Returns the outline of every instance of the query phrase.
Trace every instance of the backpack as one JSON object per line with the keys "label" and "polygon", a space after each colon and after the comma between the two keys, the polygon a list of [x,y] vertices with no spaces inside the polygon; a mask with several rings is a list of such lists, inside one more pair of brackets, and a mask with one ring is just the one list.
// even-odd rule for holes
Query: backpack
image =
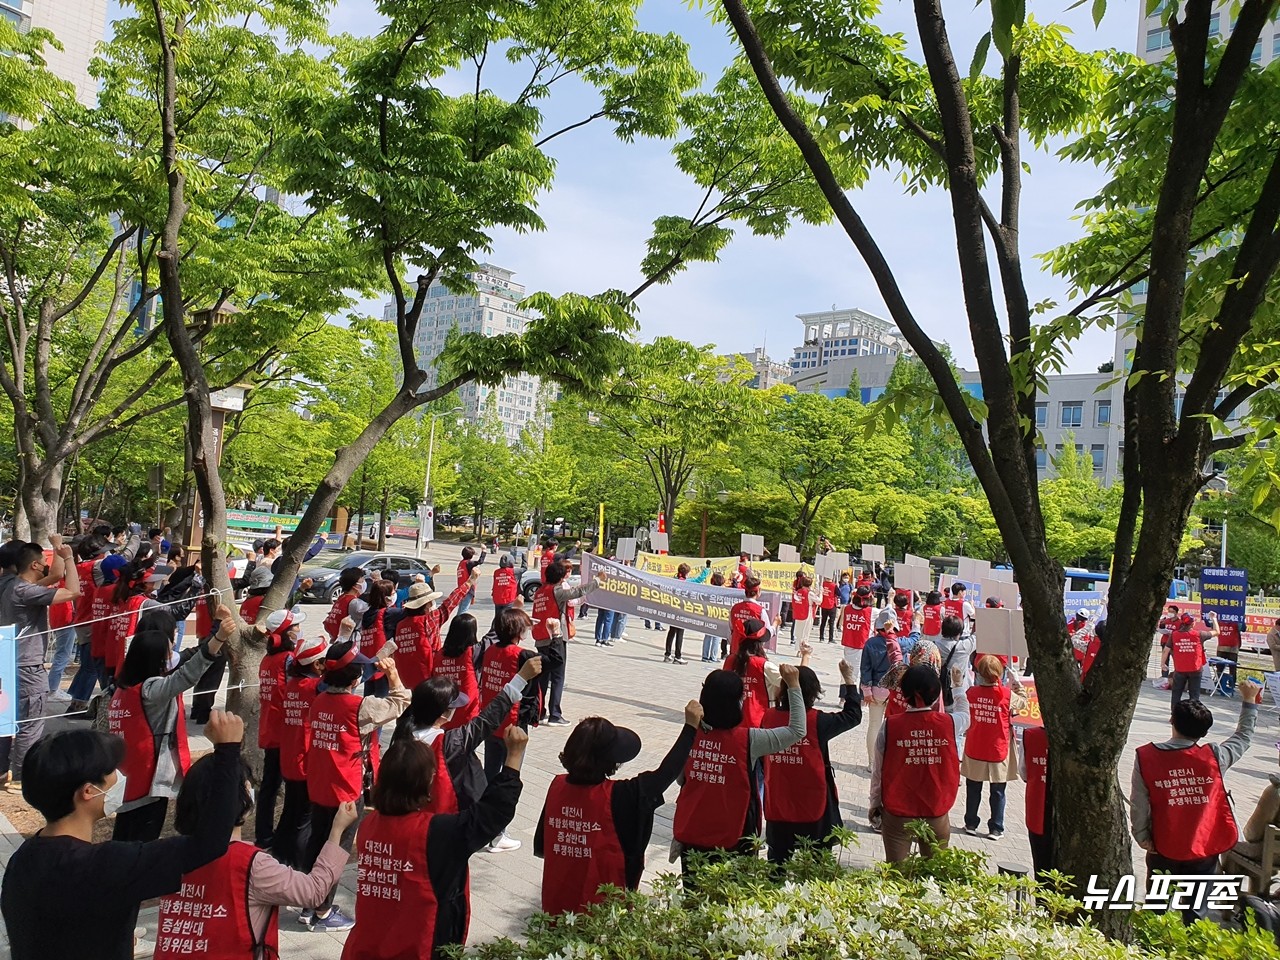
{"label": "backpack", "polygon": [[964,638],[960,637],[956,641],[949,653],[942,663],[940,674],[944,707],[949,713],[954,701],[954,695],[951,687],[949,670],[952,660],[960,646],[960,641]]}

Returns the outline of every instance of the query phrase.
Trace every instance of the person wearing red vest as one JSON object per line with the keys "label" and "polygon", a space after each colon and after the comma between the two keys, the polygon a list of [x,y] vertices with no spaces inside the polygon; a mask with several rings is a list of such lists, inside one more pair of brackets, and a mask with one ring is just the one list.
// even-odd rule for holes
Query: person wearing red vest
{"label": "person wearing red vest", "polygon": [[852,668],[856,677],[860,677],[863,651],[872,632],[873,617],[875,613],[871,591],[860,587],[854,593],[850,604],[844,608],[842,620],[842,636],[843,658]]}
{"label": "person wearing red vest", "polygon": [[944,607],[945,615],[956,616],[962,619],[968,629],[972,630],[976,615],[973,605],[966,599],[967,585],[961,582],[955,582],[950,585],[950,598],[944,601]]}
{"label": "person wearing red vest", "polygon": [[819,643],[826,635],[826,642],[834,643],[834,633],[838,603],[837,594],[837,585],[835,581],[824,579],[821,583],[820,615],[819,626]]}
{"label": "person wearing red vest", "polygon": [[128,783],[117,768],[125,759],[126,744],[118,737],[88,729],[67,729],[43,738],[28,754],[24,771],[24,798],[44,817],[46,824],[15,851],[6,865],[1,902],[12,960],[45,960],[49,958],[97,958],[121,960],[135,955],[135,930],[141,902],[179,891],[183,876],[224,855],[239,809],[240,750],[244,723],[237,717],[215,711],[204,731],[214,748],[206,814],[196,826],[194,834],[141,843],[95,842],[97,822],[116,813]]}
{"label": "person wearing red vest", "polygon": [[[76,565],[77,577],[80,587],[80,596],[74,605],[72,621],[76,632],[79,667],[67,691],[71,701],[67,712],[78,712],[86,708],[100,679],[92,645],[94,610],[97,591],[105,576],[103,562],[109,555],[107,541],[100,536],[91,535],[84,538],[77,547],[78,561]],[[116,562],[123,564],[125,558],[119,558]],[[112,582],[115,575],[111,572]]]}
{"label": "person wearing red vest", "polygon": [[893,601],[895,614],[898,619],[898,634],[904,636],[916,632],[916,613],[912,605],[910,592],[899,592],[895,593]]}
{"label": "person wearing red vest", "polygon": [[[852,669],[847,662],[841,661],[838,666],[843,680],[839,693],[844,708],[839,712],[819,712],[813,708],[822,691],[817,675],[806,665],[799,666],[799,686],[806,710],[806,733],[802,739],[784,750],[764,757],[764,800],[765,834],[769,861],[781,864],[789,859],[802,838],[830,847],[834,843],[829,838],[832,830],[844,826],[828,747],[831,739],[856,727],[861,722],[862,710],[858,689]],[[767,713],[762,726],[767,730],[789,725],[789,704],[781,700]]]}
{"label": "person wearing red vest", "polygon": [[983,783],[989,783],[990,816],[988,822],[989,838],[996,841],[1003,836],[1007,782],[1013,778],[1012,747],[1012,716],[1025,702],[1017,676],[1012,676],[1013,690],[1001,684],[1004,668],[998,657],[987,654],[980,656],[975,667],[975,685],[967,689],[969,724],[964,743],[961,771],[966,780],[965,831],[976,837],[981,820],[979,814]]}
{"label": "person wearing red vest", "polygon": [[1034,875],[1038,877],[1055,868],[1053,845],[1053,817],[1049,784],[1048,747],[1047,732],[1043,726],[1020,727],[1021,748],[1019,762],[1019,774],[1025,785],[1025,818],[1032,858]]}
{"label": "person wearing red vest", "polygon": [[1073,639],[1073,654],[1080,668],[1082,680],[1086,677],[1100,651],[1106,631],[1106,620],[1101,620],[1094,624],[1093,629],[1083,635],[1077,634]]}
{"label": "person wearing red vest", "polygon": [[1180,610],[1178,606],[1171,604],[1166,607],[1165,615],[1161,617],[1158,623],[1157,631],[1160,637],[1161,653],[1161,678],[1169,677],[1171,656],[1170,635],[1180,620]]}
{"label": "person wearing red vest", "polygon": [[544,542],[539,559],[539,566],[542,584],[546,583],[546,572],[549,567],[557,558],[558,540],[551,538]]}
{"label": "person wearing red vest", "polygon": [[320,665],[328,646],[327,637],[297,641],[293,656],[286,661],[285,682],[281,703],[280,765],[284,792],[284,802],[280,817],[273,832],[273,856],[289,866],[300,866],[304,857],[303,843],[310,820],[310,803],[306,776],[307,756],[310,740],[310,711],[321,681]]}
{"label": "person wearing red vest", "polygon": [[[942,621],[945,614],[943,607],[942,595],[937,591],[930,591],[925,597],[921,608],[922,626],[922,635],[927,638],[936,640],[941,634]],[[960,618],[963,626],[964,621]]]}
{"label": "person wearing red vest", "polygon": [[413,738],[398,739],[388,751],[372,793],[373,810],[360,827],[356,847],[357,856],[356,923],[343,946],[342,960],[444,960],[444,948],[466,942],[470,915],[469,858],[512,821],[522,788],[519,773],[528,736],[516,726],[505,732],[506,758],[504,768],[490,781],[478,803],[459,814],[433,814],[430,809],[437,760],[432,748]]}
{"label": "person wearing red vest", "polygon": [[542,910],[549,914],[579,913],[603,899],[602,884],[636,891],[645,867],[645,851],[651,839],[656,811],[664,802],[664,794],[684,768],[704,712],[696,700],[685,705],[685,723],[676,741],[658,768],[627,780],[611,779],[621,765],[635,759],[642,747],[639,735],[598,716],[581,721],[567,739],[559,758],[567,773],[554,777],[535,830],[534,855],[543,859],[542,884]]}
{"label": "person wearing red vest", "polygon": [[[77,646],[76,634],[73,623],[76,608],[84,591],[78,568],[74,570],[80,595],[73,599],[51,604],[48,611],[49,628],[51,632],[49,647],[51,664],[48,672],[46,700],[50,702],[69,703],[72,699],[68,693],[61,690],[61,681]],[[57,583],[58,588],[65,591],[67,585],[65,574]],[[45,561],[47,567],[52,568],[53,555],[50,550]],[[65,567],[72,568],[71,557],[67,557]]]}
{"label": "person wearing red vest", "polygon": [[[941,680],[932,667],[921,664],[908,668],[901,681],[901,689],[908,702],[907,713],[886,719],[878,734],[873,754],[869,806],[870,823],[880,831],[888,862],[900,862],[910,855],[913,845],[919,844],[922,856],[929,857],[935,846],[948,847],[950,838],[950,812],[958,792],[960,768],[957,745],[968,723],[967,701],[959,689],[963,668],[951,667],[949,680],[955,694],[956,712],[946,715],[932,709],[941,694]],[[934,841],[919,840],[906,825],[919,819],[932,831]]]}
{"label": "person wearing red vest", "polygon": [[1208,630],[1201,630],[1195,627],[1195,618],[1185,611],[1169,634],[1171,651],[1172,669],[1170,684],[1172,704],[1176,706],[1186,691],[1191,700],[1199,701],[1200,696],[1202,671],[1207,661],[1204,644],[1219,633],[1216,623]]}
{"label": "person wearing red vest", "polygon": [[394,635],[395,649],[393,655],[398,671],[406,686],[410,689],[431,676],[435,657],[440,646],[440,629],[474,586],[478,573],[473,572],[468,580],[459,586],[437,607],[434,603],[444,595],[424,583],[413,583],[403,606],[403,615],[396,624]]}
{"label": "person wearing red vest", "polygon": [[258,802],[255,823],[255,841],[263,850],[272,848],[276,801],[282,785],[280,751],[283,728],[283,702],[287,662],[299,639],[301,626],[307,617],[300,607],[272,612],[254,632],[265,633],[265,654],[259,666],[259,685],[260,713],[258,731],[258,744],[263,753],[263,772],[257,795]]}
{"label": "person wearing red vest", "polygon": [[1239,623],[1224,621],[1211,611],[1206,614],[1206,623],[1212,617],[1212,626],[1218,627],[1217,646],[1216,654],[1218,658],[1231,661],[1231,666],[1226,668],[1226,675],[1229,679],[1225,688],[1226,692],[1232,692],[1236,681],[1241,641],[1241,627]]}
{"label": "person wearing red vest", "polygon": [[[262,795],[255,798],[249,766],[241,759],[235,826],[225,855],[183,876],[181,888],[160,901],[154,960],[178,960],[196,953],[210,960],[255,960],[279,957],[278,914],[280,906],[291,905],[309,908],[319,903],[339,877],[347,860],[347,851],[340,846],[340,836],[359,817],[354,802],[341,805],[322,851],[310,873],[297,872],[264,852],[260,845],[243,842],[240,830]],[[218,772],[211,757],[204,757],[192,766],[175,803],[174,831],[180,836],[194,836],[210,813],[207,792]]]}
{"label": "person wearing red vest", "polygon": [[791,641],[794,645],[807,643],[811,632],[814,616],[814,599],[811,594],[813,579],[800,572],[793,581],[791,599],[792,622],[791,627]]}
{"label": "person wearing red vest", "polygon": [[442,647],[434,661],[431,679],[441,678],[454,684],[467,699],[467,703],[453,712],[444,729],[455,729],[471,722],[480,713],[480,701],[478,680],[480,666],[476,652],[478,630],[475,618],[470,614],[458,614],[451,622]]}
{"label": "person wearing red vest", "polygon": [[495,611],[495,616],[517,599],[519,586],[519,578],[509,554],[504,554],[499,561],[499,565],[493,575],[492,599]]}
{"label": "person wearing red vest", "polygon": [[474,548],[466,545],[461,552],[461,560],[457,569],[457,587],[467,586],[468,590],[458,607],[458,613],[466,613],[475,599],[475,590],[474,586],[477,578],[472,576],[486,560],[486,553],[482,551],[477,559]]}
{"label": "person wearing red vest", "polygon": [[107,623],[104,653],[108,674],[114,676],[122,665],[127,647],[136,629],[139,615],[145,607],[157,605],[153,595],[168,574],[157,571],[147,560],[129,565],[120,575],[111,596],[110,619]]}
{"label": "person wearing red vest", "polygon": [[744,634],[743,626],[748,619],[766,621],[765,611],[759,601],[761,583],[757,578],[748,576],[743,583],[745,599],[732,605],[730,609],[730,636],[727,652],[722,646],[722,659],[736,653]]}
{"label": "person wearing red vest", "polygon": [[[342,804],[351,801],[362,811],[366,789],[376,779],[379,757],[379,731],[383,725],[394,722],[408,706],[411,698],[401,682],[392,657],[377,662],[376,666],[387,678],[389,689],[386,697],[361,696],[354,691],[361,684],[367,659],[361,656],[354,641],[341,641],[331,645],[325,655],[323,685],[312,702],[309,721],[310,735],[306,764],[311,832],[301,867],[309,872],[319,855],[326,835]],[[310,917],[312,929],[334,932],[349,929],[354,922],[333,904],[336,884]],[[355,839],[354,826],[343,832],[342,847],[349,852]],[[299,921],[306,923],[309,915],[305,910]]]}
{"label": "person wearing red vest", "polygon": [[[744,697],[742,706],[743,724],[750,728],[760,727],[764,717],[781,684],[779,668],[768,659],[764,644],[768,636],[767,628],[761,620],[748,620],[745,626],[746,634],[736,654],[725,660],[723,669],[734,672],[743,679]],[[801,648],[802,656],[807,660],[810,650],[807,644]]]}
{"label": "person wearing red vest", "polygon": [[250,626],[255,625],[262,602],[274,581],[270,566],[260,564],[253,569],[248,578],[247,596],[240,606],[240,617]]}
{"label": "person wearing red vest", "polygon": [[687,877],[691,871],[690,853],[736,853],[754,857],[762,816],[757,769],[762,758],[792,746],[806,735],[805,703],[799,687],[798,668],[787,663],[780,667],[781,682],[787,689],[789,724],[785,727],[765,729],[747,727],[743,722],[743,678],[728,670],[713,671],[705,677],[699,701],[703,709],[703,724],[691,747],[676,805],[673,828],[674,840],[680,845],[682,869]]}
{"label": "person wearing red vest", "polygon": [[[885,717],[902,715],[907,712],[908,704],[901,690],[901,681],[907,669],[913,666],[926,665],[941,677],[944,672],[941,655],[936,643],[919,637],[911,646],[906,660],[892,667],[886,681],[890,692],[885,709]],[[946,712],[945,698],[941,694],[932,707],[936,712]]]}
{"label": "person wearing red vest", "polygon": [[343,619],[347,618],[351,604],[362,595],[366,575],[363,569],[354,566],[343,569],[340,574],[338,584],[341,592],[332,605],[323,622],[323,627],[331,642],[337,640]]}
{"label": "person wearing red vest", "polygon": [[169,672],[170,658],[176,638],[176,624],[167,611],[158,611],[157,623],[164,622],[163,629],[151,629],[147,624],[135,635],[116,677],[117,686],[108,705],[108,731],[123,738],[128,749],[121,770],[127,779],[124,801],[114,822],[113,839],[121,841],[147,841],[159,838],[168,812],[169,800],[177,794],[190,759],[182,694],[196,687],[202,675],[222,653],[223,644],[237,629],[231,609],[221,605],[216,611],[217,632],[187,653],[177,671]]}
{"label": "person wearing red vest", "polygon": [[737,575],[741,585],[745,586],[746,582],[751,579],[756,579],[750,565],[750,556],[746,553],[740,553],[737,570]]}
{"label": "person wearing red vest", "polygon": [[1234,847],[1239,837],[1222,775],[1246,754],[1256,727],[1260,686],[1246,678],[1238,685],[1242,708],[1234,735],[1218,745],[1200,743],[1214,722],[1211,712],[1197,700],[1179,701],[1173,705],[1171,718],[1172,738],[1164,743],[1150,743],[1138,748],[1131,782],[1130,813],[1132,836],[1146,852],[1148,872],[1207,875],[1217,872],[1219,855]]}
{"label": "person wearing red vest", "polygon": [[564,581],[571,571],[571,564],[566,560],[560,560],[544,569],[545,582],[535,593],[532,608],[532,637],[538,653],[543,656],[543,672],[540,678],[544,715],[539,717],[539,722],[545,721],[548,725],[568,725],[569,721],[562,715],[562,697],[567,665],[567,641],[575,637],[573,600],[585,597],[603,581],[603,572],[594,581],[582,583],[575,587],[566,586]]}

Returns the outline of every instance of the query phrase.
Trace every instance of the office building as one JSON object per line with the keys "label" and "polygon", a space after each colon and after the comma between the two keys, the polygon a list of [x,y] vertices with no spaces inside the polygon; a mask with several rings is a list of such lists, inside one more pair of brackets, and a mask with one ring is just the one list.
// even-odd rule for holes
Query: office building
{"label": "office building", "polygon": [[789,365],[774,361],[769,357],[764,347],[756,347],[749,353],[739,353],[722,355],[724,359],[733,360],[740,358],[746,361],[752,368],[754,375],[747,387],[764,390],[779,385],[786,384],[792,371]]}
{"label": "office building", "polygon": [[803,343],[794,350],[790,365],[793,374],[822,368],[841,358],[885,355],[894,356],[908,349],[905,341],[891,322],[855,308],[797,315],[805,330]]}
{"label": "office building", "polygon": [[[451,331],[486,335],[523,334],[530,315],[520,307],[526,287],[513,281],[514,272],[491,264],[482,264],[466,276],[475,288],[473,293],[457,294],[438,280],[430,286],[414,338],[414,346],[421,368],[427,372],[426,390],[439,384],[439,372],[435,364]],[[516,442],[525,426],[537,414],[540,388],[540,378],[521,373],[492,388],[472,383],[463,386],[456,393],[457,402],[465,408],[464,418],[478,424],[486,420],[491,410],[501,425],[502,434],[510,442]],[[383,319],[395,321],[395,304],[387,303]]]}
{"label": "office building", "polygon": [[46,46],[44,55],[51,72],[74,85],[78,99],[87,105],[92,105],[96,98],[97,81],[89,74],[89,63],[106,34],[107,0],[0,0],[0,17],[12,23],[23,33],[33,28],[47,29],[56,36],[63,49]]}

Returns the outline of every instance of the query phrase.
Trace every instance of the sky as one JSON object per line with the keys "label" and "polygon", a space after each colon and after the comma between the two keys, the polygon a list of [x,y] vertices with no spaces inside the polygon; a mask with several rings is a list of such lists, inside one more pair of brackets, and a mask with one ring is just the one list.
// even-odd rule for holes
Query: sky
{"label": "sky", "polygon": [[[660,215],[689,215],[697,206],[699,191],[675,167],[668,142],[641,140],[624,145],[601,120],[548,145],[557,162],[556,184],[538,203],[547,230],[527,235],[499,230],[486,260],[512,270],[529,291],[593,293],[612,288],[633,289],[641,281],[639,268],[653,220]],[[695,264],[668,285],[652,288],[639,299],[641,337],[670,335],[717,346],[722,353],[764,346],[775,360],[786,362],[803,337],[798,314],[853,306],[883,317],[888,314],[869,274],[839,226],[796,226],[782,239],[757,238],[740,228],[717,264]],[[963,308],[949,204],[943,191],[910,197],[890,173],[880,173],[851,197],[881,246],[918,320],[934,340],[949,342],[960,366],[974,367]],[[1062,280],[1042,272],[1033,257],[1079,235],[1073,207],[1096,193],[1105,181],[1101,171],[1038,152],[1027,157],[1032,172],[1024,179],[1021,241],[1031,301],[1065,300]],[[681,0],[645,0],[640,25],[647,30],[679,33],[690,45],[693,62],[711,85],[735,51],[723,28],[709,23],[705,12]],[[1070,0],[1032,0],[1027,11],[1040,21],[1070,26],[1077,47],[1134,50],[1139,26],[1135,6],[1114,0],[1096,29],[1087,4],[1068,10]],[[978,39],[989,27],[989,5],[953,0],[945,7],[956,58],[967,65]],[[367,35],[381,28],[373,0],[337,0],[331,20],[331,31]],[[1113,333],[1094,331],[1076,343],[1068,372],[1089,372],[1113,355]],[[593,92],[582,85],[556,93],[547,122],[584,118],[597,108]],[[879,20],[883,28],[905,34],[910,52],[918,56],[911,6],[906,0],[887,0]],[[381,303],[369,301],[360,307],[380,317]]]}

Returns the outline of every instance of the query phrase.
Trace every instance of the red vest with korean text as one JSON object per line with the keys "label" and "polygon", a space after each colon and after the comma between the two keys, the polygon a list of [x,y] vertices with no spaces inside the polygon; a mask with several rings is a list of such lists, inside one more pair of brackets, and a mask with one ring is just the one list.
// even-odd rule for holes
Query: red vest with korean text
{"label": "red vest with korean text", "polygon": [[933,711],[916,711],[884,719],[885,749],[882,767],[882,802],[885,810],[895,816],[906,818],[933,818],[946,814],[954,804],[960,781],[954,722],[951,716]]}
{"label": "red vest with korean text", "polygon": [[349,593],[344,593],[335,601],[323,622],[323,628],[331,640],[336,640],[339,634],[342,620],[347,616],[349,606],[356,597]]}
{"label": "red vest with korean text", "polygon": [[304,782],[307,778],[307,754],[310,741],[310,721],[312,704],[318,693],[319,677],[290,677],[286,680],[282,701],[282,715],[280,757],[281,774],[284,779]]}
{"label": "red vest with korean text", "polygon": [[411,690],[431,675],[434,656],[434,644],[427,622],[430,613],[419,615],[406,616],[399,621],[394,638],[396,649],[393,656],[399,674],[406,689]]}
{"label": "red vest with korean text", "polygon": [[400,816],[385,816],[374,810],[365,817],[357,836],[356,924],[348,936],[341,955],[342,960],[426,960],[433,955],[438,904],[429,876],[426,855],[427,837],[433,814],[426,811]]}
{"label": "red vest with korean text", "polygon": [[[746,727],[755,728],[760,726],[765,714],[770,707],[764,671],[765,658],[758,656],[749,657],[742,678],[744,690],[744,697],[742,707],[743,718],[742,722]],[[738,655],[734,654],[727,658],[723,666],[725,670],[734,671]]]}
{"label": "red vest with korean text", "polygon": [[[768,821],[802,824],[814,823],[821,819],[827,807],[827,789],[826,770],[817,731],[817,711],[810,708],[806,718],[806,735],[797,743],[783,751],[764,757],[765,786],[764,812]],[[788,727],[790,720],[789,710],[771,708],[762,723],[765,728]]]}
{"label": "red vest with korean text", "polygon": [[842,645],[847,648],[858,649],[863,649],[871,634],[873,609],[871,606],[861,607],[855,604],[850,604],[845,607],[842,622]]}
{"label": "red vest with korean text", "polygon": [[[886,716],[896,716],[904,714],[908,711],[908,705],[899,688],[891,688],[886,705]],[[940,694],[932,709],[940,713],[945,713],[945,702]]]}
{"label": "red vest with korean text", "polygon": [[494,605],[505,605],[513,603],[517,597],[518,585],[516,573],[513,568],[499,568],[494,572],[492,597]]}
{"label": "red vest with korean text", "polygon": [[904,636],[914,632],[914,627],[915,613],[912,607],[908,606],[904,608],[895,608],[895,612],[898,622],[898,629],[899,635]]}
{"label": "red vest with korean text", "polygon": [[949,598],[943,601],[943,610],[945,616],[953,616],[964,621],[964,600],[957,598]]}
{"label": "red vest with korean text", "polygon": [[93,619],[92,611],[96,594],[96,589],[93,578],[93,569],[98,560],[92,559],[82,561],[76,564],[77,575],[79,580],[81,595],[75,602],[72,623],[77,625]]}
{"label": "red vest with korean text", "polygon": [[1175,630],[1171,636],[1173,671],[1181,673],[1194,673],[1200,671],[1206,663],[1206,657],[1199,630],[1194,629],[1189,631]]}
{"label": "red vest with korean text", "polygon": [[91,628],[91,656],[98,658],[105,659],[108,638],[112,621],[106,618],[111,614],[114,606],[112,598],[115,588],[115,583],[95,587],[90,585],[93,599],[90,611],[92,621]]}
{"label": "red vest with korean text", "polygon": [[1075,650],[1076,656],[1080,664],[1082,680],[1087,674],[1101,649],[1101,640],[1095,635],[1091,635],[1088,640],[1083,650]]}
{"label": "red vest with korean text", "polygon": [[[487,649],[484,654],[479,682],[481,706],[482,710],[498,696],[504,688],[519,671],[522,648],[518,644],[513,643],[507,646],[493,646]],[[501,738],[509,727],[517,723],[519,704],[514,703],[508,715],[495,731],[494,736]]]}
{"label": "red vest with korean text", "polygon": [[358,715],[362,697],[354,694],[325,692],[318,694],[312,704],[310,714],[310,736],[307,757],[307,778],[309,799],[314,803],[330,807],[354,801],[361,796],[363,787],[365,750],[359,730]]}
{"label": "red vest with korean text", "polygon": [[992,686],[974,685],[965,692],[969,703],[970,723],[965,738],[965,755],[975,760],[998,763],[1007,759],[1009,750],[1011,726],[1010,706],[1011,700],[1011,690],[1001,685]]}
{"label": "red vest with korean text", "polygon": [[927,638],[937,637],[941,635],[941,629],[943,614],[943,606],[935,604],[925,604],[922,609],[923,622],[922,629],[922,635]]}
{"label": "red vest with korean text", "polygon": [[372,658],[385,646],[387,640],[384,623],[386,608],[381,608],[373,612],[372,621],[366,624],[362,624],[359,636],[359,650],[362,655]]}
{"label": "red vest with korean text", "polygon": [[811,604],[809,588],[798,588],[793,590],[791,602],[792,602],[792,615],[795,620],[800,621],[810,619],[811,613]]}
{"label": "red vest with korean text", "polygon": [[142,698],[142,684],[129,687],[118,687],[113,693],[108,709],[108,731],[124,739],[127,748],[121,770],[127,776],[125,802],[131,802],[148,796],[151,790],[160,751],[169,748],[170,737],[178,754],[178,767],[184,775],[190,767],[190,755],[186,732],[185,711],[181,694],[176,699],[176,726],[173,734],[153,730],[146,715]]}
{"label": "red vest with korean text", "polygon": [[729,730],[699,731],[686,761],[683,784],[677,799],[673,830],[674,838],[685,846],[706,849],[734,849],[743,838],[751,796],[748,741],[750,728],[742,724]]}
{"label": "red vest with korean text", "polygon": [[115,673],[123,663],[129,641],[135,633],[140,609],[147,598],[140,594],[131,597],[122,604],[113,604],[111,611],[114,616],[108,623],[108,631],[104,657],[109,672]]}
{"label": "red vest with korean text", "polygon": [[1162,750],[1150,743],[1137,749],[1138,766],[1150,797],[1152,842],[1158,855],[1174,861],[1190,861],[1216,856],[1232,848],[1240,838],[1228,799],[1217,759],[1209,745],[1203,744],[1183,749]]}
{"label": "red vest with korean text", "polygon": [[443,751],[444,737],[441,732],[429,743],[436,757],[436,773],[432,782],[430,802],[427,809],[434,814],[456,814],[459,810],[456,791]]}
{"label": "red vest with korean text", "polygon": [[246,598],[240,606],[240,616],[247,624],[251,625],[255,624],[259,612],[266,595],[254,595]]}
{"label": "red vest with korean text", "polygon": [[287,651],[266,655],[259,665],[259,690],[261,707],[258,736],[259,748],[266,749],[280,747],[283,728],[283,700],[285,681],[285,664],[290,655]]}
{"label": "red vest with korean text", "polygon": [[822,592],[820,605],[823,610],[835,609],[837,603],[835,582],[829,581],[824,581],[822,585]]}
{"label": "red vest with korean text", "polygon": [[729,652],[731,656],[735,654],[745,635],[745,622],[749,619],[757,619],[764,623],[765,619],[763,608],[758,601],[747,599],[734,604],[730,609],[730,622],[731,632]]}
{"label": "red vest with korean text", "polygon": [[1023,746],[1027,770],[1027,776],[1025,796],[1025,820],[1029,833],[1041,835],[1045,833],[1048,769],[1047,764],[1048,742],[1046,729],[1042,727],[1027,727],[1024,731]]}
{"label": "red vest with korean text", "polygon": [[532,632],[535,642],[545,642],[551,639],[550,629],[547,624],[547,620],[554,620],[559,621],[561,617],[561,609],[555,598],[555,585],[545,584],[536,591],[534,598],[531,615],[533,622]]}
{"label": "red vest with korean text", "polygon": [[223,856],[202,867],[183,876],[181,890],[161,900],[157,924],[155,960],[171,960],[198,955],[209,960],[247,960],[261,956],[271,958],[278,957],[278,908],[271,909],[267,926],[260,940],[252,928],[247,895],[253,860],[261,851],[249,843],[234,841]]}
{"label": "red vest with korean text", "polygon": [[610,779],[594,785],[577,785],[569,783],[566,775],[562,774],[554,778],[548,792],[543,823],[543,852],[542,911],[552,915],[581,912],[589,905],[600,902],[604,897],[599,888],[606,884],[626,889],[625,859],[613,820],[611,801],[614,783]]}
{"label": "red vest with korean text", "polygon": [[546,582],[546,570],[556,558],[556,552],[551,550],[544,549],[540,558],[540,571],[541,581],[544,585]]}
{"label": "red vest with korean text", "polygon": [[451,680],[468,698],[468,704],[455,712],[451,720],[443,728],[447,730],[462,727],[477,717],[481,709],[480,705],[479,690],[472,650],[468,648],[459,655],[452,657],[441,656],[437,658],[431,676]]}
{"label": "red vest with korean text", "polygon": [[1219,634],[1217,640],[1219,648],[1238,648],[1241,644],[1241,634],[1239,624],[1225,622],[1221,622],[1219,628]]}

